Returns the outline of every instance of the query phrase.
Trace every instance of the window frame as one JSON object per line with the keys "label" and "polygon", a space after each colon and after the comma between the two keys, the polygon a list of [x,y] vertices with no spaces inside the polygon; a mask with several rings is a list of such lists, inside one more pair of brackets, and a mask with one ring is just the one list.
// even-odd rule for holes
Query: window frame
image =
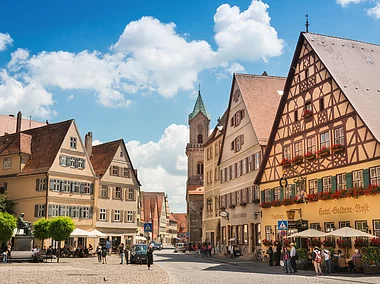
{"label": "window frame", "polygon": [[117,222],[121,222],[121,210],[119,209],[115,209],[114,212],[114,221]]}
{"label": "window frame", "polygon": [[373,167],[369,168],[370,178],[370,184],[373,185],[380,185],[380,166],[375,166],[377,167]]}
{"label": "window frame", "polygon": [[77,138],[75,137],[70,137],[70,149],[77,149]]}
{"label": "window frame", "polygon": [[330,144],[330,133],[329,131],[325,131],[327,132],[320,133],[320,149],[324,149],[323,148],[329,149],[331,145]]}
{"label": "window frame", "polygon": [[[312,179],[310,180],[309,181],[309,194],[318,194],[318,179]],[[314,186],[311,186],[312,185]]]}
{"label": "window frame", "polygon": [[303,156],[303,141],[302,140],[294,142],[294,157],[301,156]]}
{"label": "window frame", "polygon": [[115,199],[122,199],[122,187],[115,187]]}
{"label": "window frame", "polygon": [[291,145],[285,145],[283,148],[283,159],[286,159],[291,160]]}
{"label": "window frame", "polygon": [[127,221],[128,223],[132,223],[133,221],[133,211],[127,211]]}
{"label": "window frame", "polygon": [[128,199],[129,201],[133,201],[134,200],[135,190],[132,188],[128,188]]}
{"label": "window frame", "polygon": [[334,144],[338,144],[345,145],[345,139],[344,128],[342,125],[341,127],[335,128],[334,131]]}
{"label": "window frame", "polygon": [[362,169],[358,170],[352,171],[352,182],[353,188],[359,188],[364,186],[364,183],[363,170]]}
{"label": "window frame", "polygon": [[12,168],[12,158],[4,158],[3,163],[3,170],[7,170]]}
{"label": "window frame", "polygon": [[343,174],[338,174],[336,175],[337,191],[346,190],[347,186],[346,179],[346,173],[341,173]]}
{"label": "window frame", "polygon": [[331,176],[327,176],[322,178],[322,192],[326,193],[327,192],[331,192],[332,190]]}
{"label": "window frame", "polygon": [[307,153],[315,154],[316,152],[316,138],[315,136],[311,136],[313,137],[306,138],[307,144]]}
{"label": "window frame", "polygon": [[99,220],[102,221],[106,221],[107,215],[106,217],[107,213],[107,212],[105,208],[100,208],[99,215]]}

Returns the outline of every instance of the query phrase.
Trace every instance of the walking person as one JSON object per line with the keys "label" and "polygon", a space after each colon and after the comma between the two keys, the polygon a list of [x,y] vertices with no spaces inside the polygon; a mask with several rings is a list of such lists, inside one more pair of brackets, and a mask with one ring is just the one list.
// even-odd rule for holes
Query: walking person
{"label": "walking person", "polygon": [[101,262],[102,260],[102,247],[100,243],[98,243],[98,247],[97,245],[96,249],[98,260],[98,262]]}
{"label": "walking person", "polygon": [[108,249],[106,247],[102,247],[102,255],[101,253],[103,264],[107,264],[107,257]]}
{"label": "walking person", "polygon": [[126,247],[124,251],[126,264],[128,265],[129,263],[129,251],[127,247]]}
{"label": "walking person", "polygon": [[283,251],[281,255],[281,259],[284,263],[284,269],[286,272],[287,273],[292,273],[292,269],[290,263],[290,251],[285,247],[284,246]]}
{"label": "walking person", "polygon": [[148,270],[151,270],[151,267],[149,266],[153,265],[153,248],[152,244],[149,244],[147,251],[147,259],[148,257],[147,262]]}
{"label": "walking person", "polygon": [[290,263],[293,270],[293,273],[297,273],[296,262],[296,249],[294,243],[289,244],[291,245],[290,256]]}
{"label": "walking person", "polygon": [[331,275],[331,253],[328,249],[324,249],[323,251],[323,255],[325,262],[326,269],[325,274],[329,275],[330,273]]}
{"label": "walking person", "polygon": [[123,264],[124,260],[124,245],[122,242],[119,247],[119,252],[120,262],[121,260],[120,264]]}
{"label": "walking person", "polygon": [[316,275],[316,276],[321,275],[322,275],[321,265],[322,259],[321,253],[318,248],[319,247],[315,247],[312,253],[312,261],[315,269]]}
{"label": "walking person", "polygon": [[269,266],[273,266],[274,260],[274,255],[272,247],[270,246],[267,252],[267,253],[269,256]]}

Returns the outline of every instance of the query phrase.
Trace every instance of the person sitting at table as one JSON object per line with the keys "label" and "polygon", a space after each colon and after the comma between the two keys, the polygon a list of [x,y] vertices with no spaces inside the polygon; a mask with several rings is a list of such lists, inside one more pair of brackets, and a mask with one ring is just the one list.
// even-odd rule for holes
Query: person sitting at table
{"label": "person sitting at table", "polygon": [[357,249],[355,249],[355,253],[352,256],[351,260],[349,262],[348,260],[349,270],[351,272],[353,272],[355,268],[356,262],[361,260],[362,256],[359,250]]}

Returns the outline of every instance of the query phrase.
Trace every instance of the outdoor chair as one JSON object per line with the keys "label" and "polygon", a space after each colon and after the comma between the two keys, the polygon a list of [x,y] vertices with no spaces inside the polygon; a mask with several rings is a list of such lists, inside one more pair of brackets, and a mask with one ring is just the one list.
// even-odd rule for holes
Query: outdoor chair
{"label": "outdoor chair", "polygon": [[348,272],[348,268],[349,268],[346,263],[345,259],[340,257],[338,260],[339,270],[339,272]]}
{"label": "outdoor chair", "polygon": [[359,258],[358,257],[355,261],[354,265],[355,265],[353,272],[358,273],[363,273],[364,271],[364,270],[361,259]]}

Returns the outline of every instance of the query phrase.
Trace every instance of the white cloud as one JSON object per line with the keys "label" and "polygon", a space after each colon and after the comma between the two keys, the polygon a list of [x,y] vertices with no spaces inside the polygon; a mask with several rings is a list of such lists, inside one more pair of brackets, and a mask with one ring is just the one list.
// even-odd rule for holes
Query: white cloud
{"label": "white cloud", "polygon": [[92,145],[92,146],[96,146],[104,143],[99,140],[93,140]]}
{"label": "white cloud", "polygon": [[6,50],[7,46],[12,44],[13,43],[13,39],[11,37],[8,33],[4,34],[5,33],[0,33],[0,51],[2,51]]}
{"label": "white cloud", "polygon": [[[143,17],[139,20],[128,23],[116,43],[112,44],[109,53],[103,53],[85,50],[76,53],[64,51],[41,52],[33,55],[26,49],[19,49],[14,52],[8,66],[14,77],[21,78],[26,81],[33,80],[45,87],[57,87],[64,90],[90,90],[95,92],[98,103],[108,107],[129,106],[132,102],[127,96],[131,94],[139,93],[143,95],[151,95],[156,92],[165,97],[172,97],[182,90],[192,91],[200,73],[205,70],[224,72],[228,73],[245,70],[240,61],[268,60],[268,58],[281,55],[284,43],[278,36],[276,30],[271,26],[268,11],[269,6],[258,0],[253,0],[248,10],[241,12],[237,6],[221,5],[217,10],[214,17],[215,25],[215,40],[218,48],[214,50],[206,40],[189,39],[190,35],[186,33],[177,34],[175,23],[163,23],[152,17]],[[172,74],[182,74],[177,76]]]}
{"label": "white cloud", "polygon": [[372,16],[376,18],[376,19],[380,19],[380,2],[378,3],[377,3],[375,7],[368,9],[367,10],[367,14],[370,16]]}
{"label": "white cloud", "polygon": [[72,101],[74,99],[74,95],[72,94],[68,96],[66,100],[68,102]]}
{"label": "white cloud", "polygon": [[55,112],[50,109],[54,103],[52,98],[52,94],[46,91],[40,84],[33,80],[26,84],[24,84],[9,75],[6,70],[2,69],[0,72],[0,113],[16,113],[17,111],[21,111],[26,114],[41,118],[49,118],[55,115]]}
{"label": "white cloud", "polygon": [[345,7],[351,4],[357,4],[361,2],[366,1],[367,0],[336,0],[336,3],[342,6],[343,7]]}
{"label": "white cloud", "polygon": [[169,197],[170,207],[172,211],[185,211],[185,200],[187,171],[187,159],[185,153],[186,144],[188,140],[188,128],[184,125],[180,125],[172,124],[166,128],[161,138],[157,143],[152,141],[142,144],[137,141],[131,141],[127,143],[128,152],[131,157],[134,167],[138,169],[139,174],[139,178],[142,184],[142,190],[147,191],[165,191]]}

